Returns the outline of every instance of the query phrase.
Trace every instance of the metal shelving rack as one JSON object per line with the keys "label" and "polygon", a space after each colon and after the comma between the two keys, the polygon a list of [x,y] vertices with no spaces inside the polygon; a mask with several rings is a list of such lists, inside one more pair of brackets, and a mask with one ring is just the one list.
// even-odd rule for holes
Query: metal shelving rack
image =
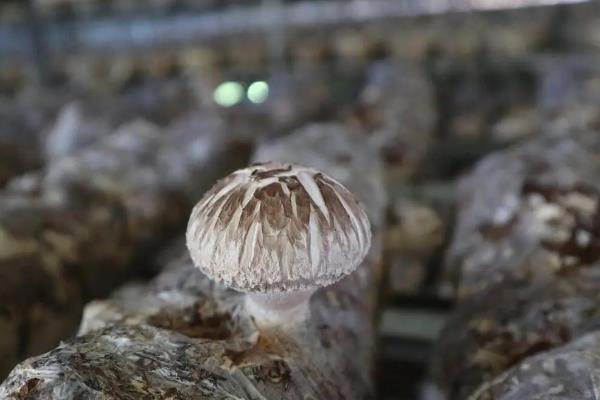
{"label": "metal shelving rack", "polygon": [[[50,55],[59,55],[81,52],[124,52],[161,46],[173,46],[250,33],[267,35],[270,57],[275,62],[281,62],[286,31],[358,24],[393,18],[442,14],[452,12],[466,12],[583,2],[588,0],[290,0],[237,1],[226,6],[215,1],[203,2],[204,6],[193,6],[177,1],[161,2],[168,7],[161,10],[159,4],[149,5],[145,2],[129,2],[135,6],[123,9],[116,6],[120,3],[97,1],[98,7],[85,6],[85,2],[77,8],[59,8],[60,4],[71,4],[67,1],[45,1],[50,5],[57,3],[56,7],[40,8],[39,0],[20,1],[22,19],[12,18],[6,22],[0,21],[0,59],[12,57],[33,58],[41,77],[45,74],[45,58]],[[15,6],[14,2],[0,2],[0,7]]]}

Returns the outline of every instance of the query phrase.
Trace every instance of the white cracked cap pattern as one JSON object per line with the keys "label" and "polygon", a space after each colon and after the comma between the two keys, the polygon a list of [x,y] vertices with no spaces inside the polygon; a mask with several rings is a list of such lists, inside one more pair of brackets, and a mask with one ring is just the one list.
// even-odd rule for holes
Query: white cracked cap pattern
{"label": "white cracked cap pattern", "polygon": [[234,172],[216,183],[193,209],[187,228],[186,241],[194,264],[213,280],[240,291],[273,293],[299,290],[332,284],[355,270],[367,254],[371,241],[370,223],[363,208],[349,190],[332,178],[315,169],[292,164],[268,162],[256,164]]}

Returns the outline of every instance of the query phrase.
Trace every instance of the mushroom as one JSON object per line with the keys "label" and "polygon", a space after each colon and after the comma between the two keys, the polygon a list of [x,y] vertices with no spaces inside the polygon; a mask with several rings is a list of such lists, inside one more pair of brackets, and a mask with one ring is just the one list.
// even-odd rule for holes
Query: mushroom
{"label": "mushroom", "polygon": [[336,180],[315,169],[287,163],[266,162],[256,164],[236,171],[216,183],[193,209],[187,228],[186,241],[194,264],[214,281],[247,294],[245,298],[246,309],[259,325],[278,325],[286,322],[303,321],[309,314],[309,299],[317,288],[332,284],[354,271],[366,256],[371,242],[370,223],[363,208],[351,192]]}

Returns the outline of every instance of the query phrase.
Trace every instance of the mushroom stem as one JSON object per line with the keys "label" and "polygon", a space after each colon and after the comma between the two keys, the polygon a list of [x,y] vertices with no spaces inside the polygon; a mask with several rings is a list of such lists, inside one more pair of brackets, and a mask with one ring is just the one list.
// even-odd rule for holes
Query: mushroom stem
{"label": "mushroom stem", "polygon": [[315,292],[316,288],[310,288],[305,290],[285,293],[247,293],[245,300],[247,311],[253,316],[256,323],[262,326],[272,326],[276,325],[281,326],[293,324],[306,320],[310,314],[309,303],[311,295]]}

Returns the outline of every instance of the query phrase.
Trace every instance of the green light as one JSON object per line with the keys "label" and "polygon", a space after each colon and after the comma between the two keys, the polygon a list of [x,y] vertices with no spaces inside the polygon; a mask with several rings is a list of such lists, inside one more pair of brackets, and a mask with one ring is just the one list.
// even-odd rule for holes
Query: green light
{"label": "green light", "polygon": [[264,81],[256,81],[249,86],[247,90],[247,96],[249,100],[253,103],[258,104],[265,102],[269,94],[269,88],[268,84]]}
{"label": "green light", "polygon": [[240,83],[232,81],[228,81],[220,84],[215,90],[213,96],[215,102],[219,105],[225,107],[230,107],[237,104],[242,100],[244,92],[242,85]]}

